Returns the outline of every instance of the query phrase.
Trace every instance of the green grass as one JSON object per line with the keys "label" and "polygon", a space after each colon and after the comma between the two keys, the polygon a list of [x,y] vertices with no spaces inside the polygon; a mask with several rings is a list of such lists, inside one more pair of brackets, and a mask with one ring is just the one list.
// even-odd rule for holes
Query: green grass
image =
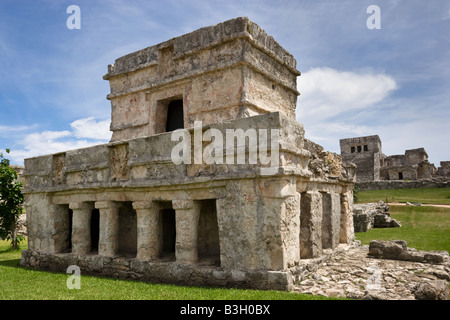
{"label": "green grass", "polygon": [[372,229],[367,232],[356,233],[356,239],[361,240],[362,244],[369,244],[371,240],[406,240],[408,247],[420,250],[445,250],[450,252],[450,208],[435,207],[427,206],[396,206],[392,205],[390,208],[391,217],[401,222],[402,227],[398,228],[380,228]]}
{"label": "green grass", "polygon": [[393,189],[385,190],[363,191],[358,192],[358,203],[376,202],[380,200],[387,202],[409,202],[414,203],[419,202],[425,204],[450,204],[450,188],[423,188],[419,189]]}
{"label": "green grass", "polygon": [[[81,288],[71,290],[67,288],[66,283],[70,274],[40,271],[21,267],[20,263],[21,251],[10,251],[8,242],[0,240],[0,300],[83,300],[208,300],[336,300],[332,298],[289,292],[233,289],[188,287],[160,284],[154,284],[136,281],[132,281],[81,275]],[[26,245],[22,245],[22,249],[26,249]]]}

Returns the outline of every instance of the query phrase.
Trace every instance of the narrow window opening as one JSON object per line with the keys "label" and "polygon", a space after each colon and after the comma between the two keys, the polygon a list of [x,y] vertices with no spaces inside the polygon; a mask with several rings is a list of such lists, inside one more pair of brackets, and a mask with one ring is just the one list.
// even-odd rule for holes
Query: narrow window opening
{"label": "narrow window opening", "polygon": [[167,107],[167,115],[166,130],[164,131],[168,132],[173,131],[177,129],[183,129],[184,127],[183,103],[183,100],[174,100],[169,103]]}
{"label": "narrow window opening", "polygon": [[361,146],[357,146],[357,151],[358,153],[362,151],[362,150]]}
{"label": "narrow window opening", "polygon": [[355,148],[353,145],[351,148],[351,153],[354,153],[355,152]]}
{"label": "narrow window opening", "polygon": [[364,151],[368,151],[368,145],[364,145]]}

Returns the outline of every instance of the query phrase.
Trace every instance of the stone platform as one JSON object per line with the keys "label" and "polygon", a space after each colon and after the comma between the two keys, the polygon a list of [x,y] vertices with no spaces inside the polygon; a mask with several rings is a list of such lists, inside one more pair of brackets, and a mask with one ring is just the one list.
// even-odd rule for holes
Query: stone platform
{"label": "stone platform", "polygon": [[443,263],[435,264],[373,258],[368,256],[369,246],[342,246],[328,259],[319,264],[310,264],[309,269],[304,272],[299,284],[293,288],[296,292],[335,297],[344,297],[356,299],[375,300],[411,300],[427,298],[432,299],[422,293],[423,287],[434,287],[436,292],[440,288],[444,290],[450,279],[450,264],[447,258]]}

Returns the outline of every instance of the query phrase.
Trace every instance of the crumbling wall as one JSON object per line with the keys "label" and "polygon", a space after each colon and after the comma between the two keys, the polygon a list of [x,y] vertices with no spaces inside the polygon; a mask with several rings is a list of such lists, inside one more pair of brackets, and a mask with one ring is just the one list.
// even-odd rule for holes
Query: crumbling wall
{"label": "crumbling wall", "polygon": [[440,167],[438,169],[438,175],[441,176],[446,177],[450,177],[450,161],[441,161],[440,163]]}
{"label": "crumbling wall", "polygon": [[354,204],[353,209],[353,216],[354,228],[355,232],[365,232],[373,228],[384,228],[401,227],[401,223],[390,217],[389,209],[389,205],[382,201],[378,201],[378,203]]}

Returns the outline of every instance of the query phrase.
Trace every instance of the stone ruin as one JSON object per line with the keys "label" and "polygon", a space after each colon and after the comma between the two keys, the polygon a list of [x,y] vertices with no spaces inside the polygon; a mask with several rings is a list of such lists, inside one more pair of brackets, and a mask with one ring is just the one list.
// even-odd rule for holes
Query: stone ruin
{"label": "stone ruin", "polygon": [[373,228],[386,228],[401,227],[401,223],[395,219],[391,218],[389,210],[389,205],[380,200],[376,203],[354,204],[353,209],[353,214],[354,232],[365,232]]}
{"label": "stone ruin", "polygon": [[442,161],[440,166],[437,170],[435,165],[428,161],[428,155],[424,148],[406,150],[403,155],[395,155],[387,156],[382,153],[382,144],[378,135],[359,137],[344,139],[340,139],[340,145],[342,160],[356,165],[356,181],[361,190],[376,189],[412,188],[427,187],[449,187],[450,169],[450,161]]}
{"label": "stone ruin", "polygon": [[[354,176],[354,165],[344,165],[338,156],[305,139],[303,126],[294,119],[298,93],[296,80],[300,73],[296,68],[296,60],[259,26],[244,17],[213,25],[124,56],[110,65],[104,79],[109,81],[111,92],[107,97],[111,102],[111,142],[97,146],[25,159],[24,188],[29,248],[22,253],[21,266],[65,272],[69,265],[79,265],[82,273],[169,283],[286,290],[293,290],[293,271],[302,260],[320,257],[324,250],[334,250],[340,244],[350,244],[354,238],[352,213]],[[226,137],[229,132],[247,134],[239,142],[231,135],[232,147],[214,148],[215,162],[196,161],[198,148],[206,150],[212,137]],[[174,162],[173,151],[179,147],[181,137],[192,143],[194,150],[182,148],[184,161]],[[251,135],[256,129],[259,134],[257,144],[268,148],[264,159],[260,151],[255,162]],[[231,153],[232,164],[224,160]],[[236,161],[243,155],[245,162]]]}

